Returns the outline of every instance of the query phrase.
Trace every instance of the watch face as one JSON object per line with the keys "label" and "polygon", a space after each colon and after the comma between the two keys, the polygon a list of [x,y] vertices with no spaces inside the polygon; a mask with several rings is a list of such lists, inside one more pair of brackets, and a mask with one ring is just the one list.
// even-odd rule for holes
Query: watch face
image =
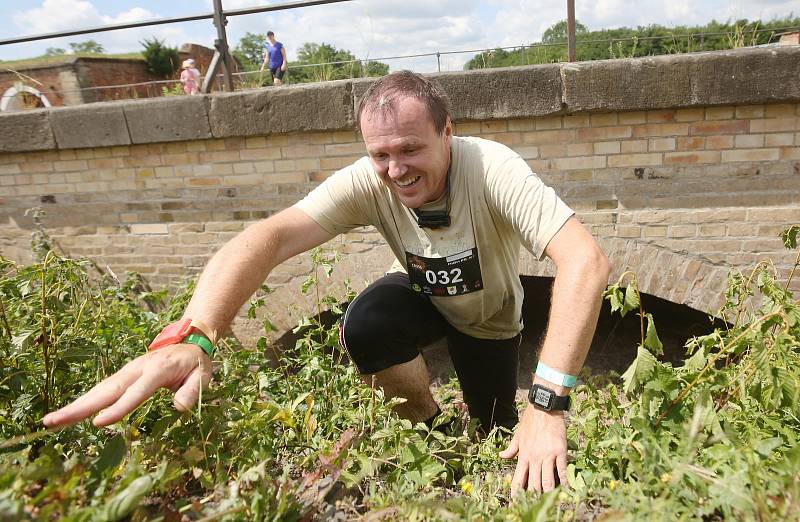
{"label": "watch face", "polygon": [[549,408],[550,406],[553,395],[553,393],[546,389],[541,387],[536,387],[533,398],[533,403],[543,408]]}

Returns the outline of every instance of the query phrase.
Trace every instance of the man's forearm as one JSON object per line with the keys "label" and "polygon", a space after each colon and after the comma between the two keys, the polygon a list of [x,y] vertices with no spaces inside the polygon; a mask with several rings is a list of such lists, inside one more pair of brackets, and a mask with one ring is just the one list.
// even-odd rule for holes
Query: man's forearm
{"label": "man's forearm", "polygon": [[[610,269],[606,257],[598,250],[584,258],[572,261],[558,268],[553,287],[550,316],[546,336],[538,359],[548,366],[566,374],[577,375],[585,360],[594,334],[602,301],[602,294],[606,286]],[[560,386],[556,389],[549,383],[536,376],[533,382],[548,385],[558,394],[564,394],[568,389]]]}
{"label": "man's forearm", "polygon": [[211,259],[201,274],[194,293],[184,315],[204,322],[213,330],[221,334],[225,331],[242,305],[260,286],[277,263],[274,259],[278,241],[276,232],[271,230],[264,221],[251,226],[223,246]]}
{"label": "man's forearm", "polygon": [[239,309],[260,286],[274,267],[293,256],[322,244],[334,237],[302,211],[294,207],[290,207],[267,219],[251,225],[222,247],[212,258],[201,275],[193,296],[183,316],[202,321],[219,334],[223,334]]}

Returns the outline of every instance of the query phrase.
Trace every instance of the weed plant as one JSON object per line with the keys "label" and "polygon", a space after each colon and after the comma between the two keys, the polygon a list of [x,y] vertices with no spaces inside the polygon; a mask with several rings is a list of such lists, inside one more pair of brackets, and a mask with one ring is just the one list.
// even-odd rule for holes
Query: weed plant
{"label": "weed plant", "polygon": [[[731,274],[722,313],[731,326],[689,341],[685,363],[674,367],[658,359],[662,349],[652,315],[643,310],[634,274],[627,274],[605,292],[615,312],[640,314],[643,335],[637,358],[623,376],[585,376],[568,429],[571,488],[508,500],[513,464],[497,457],[509,434],[494,431],[480,441],[466,419],[453,381],[436,390],[444,411],[439,430],[399,419],[380,391],[364,383],[338,350],[338,325],[325,326],[317,319],[324,307],[340,315],[339,303],[348,296],[322,296],[317,279],[333,271],[336,255],[320,249],[312,253],[315,269],[300,291],[313,292],[318,306],[299,326],[303,337],[273,365],[266,362],[273,349],[264,336],[252,349],[223,340],[216,358],[215,378],[193,413],[175,413],[165,390],[110,429],[95,429],[88,421],[54,433],[40,430],[39,420],[45,412],[63,406],[139,353],[163,325],[179,317],[191,292],[191,282],[172,292],[152,292],[141,278],[130,273],[124,282],[95,270],[90,263],[58,255],[40,237],[38,261],[23,267],[0,257],[0,520],[347,520],[588,520],[601,516],[606,520],[797,520],[800,516],[800,419],[800,306],[767,262],[747,274]],[[787,247],[796,248],[798,226],[783,233]],[[248,315],[255,317],[267,296],[252,299]]]}

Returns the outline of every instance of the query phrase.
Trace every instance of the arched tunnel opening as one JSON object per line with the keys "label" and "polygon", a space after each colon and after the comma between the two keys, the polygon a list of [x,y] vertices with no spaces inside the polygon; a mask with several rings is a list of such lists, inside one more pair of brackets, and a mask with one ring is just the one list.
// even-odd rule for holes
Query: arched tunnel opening
{"label": "arched tunnel opening", "polygon": [[[609,301],[603,300],[596,330],[584,366],[594,374],[604,374],[610,372],[623,373],[634,360],[641,340],[641,327],[638,312],[629,312],[623,319],[618,312],[612,314]],[[722,320],[710,317],[707,313],[642,292],[642,302],[645,312],[653,315],[658,335],[664,346],[664,354],[659,358],[678,366],[686,356],[685,343],[693,337],[705,335],[726,325]],[[529,389],[549,317],[553,277],[521,276],[525,296],[522,309],[524,325],[520,350],[519,388]],[[420,347],[434,381],[445,382],[455,375],[444,339],[432,340]],[[275,341],[279,351],[291,351],[303,334],[302,330],[296,333],[289,331]],[[332,325],[336,319],[332,313],[325,311],[320,318],[325,326]],[[342,356],[343,364],[347,364],[347,356]]]}

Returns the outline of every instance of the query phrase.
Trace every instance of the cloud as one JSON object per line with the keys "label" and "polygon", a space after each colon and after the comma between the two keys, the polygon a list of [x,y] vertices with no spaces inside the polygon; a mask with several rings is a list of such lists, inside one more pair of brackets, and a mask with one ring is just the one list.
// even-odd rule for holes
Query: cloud
{"label": "cloud", "polygon": [[[286,47],[290,60],[295,58],[297,50],[306,42],[327,43],[349,51],[359,58],[381,58],[401,55],[426,54],[431,56],[410,59],[386,61],[392,69],[411,67],[421,71],[437,70],[436,52],[476,47],[476,40],[485,38],[485,31],[477,12],[481,2],[474,0],[446,0],[435,2],[428,0],[407,0],[401,3],[394,0],[373,0],[348,2],[230,18],[228,32],[232,47],[247,32],[265,33],[269,29],[275,31],[277,37]],[[226,0],[225,9],[265,5],[269,2],[248,2],[244,0]],[[454,57],[448,56],[442,63],[452,64]]]}
{"label": "cloud", "polygon": [[594,18],[602,22],[606,22],[611,20],[618,19],[623,10],[623,6],[624,0],[596,0],[593,11]]}
{"label": "cloud", "polygon": [[[297,51],[305,42],[327,43],[349,51],[359,58],[377,58],[421,54],[430,56],[386,61],[392,69],[413,68],[422,72],[436,71],[440,63],[443,70],[460,69],[475,53],[442,54],[437,58],[434,53],[517,46],[539,41],[547,28],[566,17],[566,2],[549,0],[356,0],[347,2],[230,17],[227,31],[231,48],[248,32],[264,34],[270,28],[285,45],[290,59],[295,59]],[[800,12],[800,0],[690,0],[611,0],[596,0],[592,2],[576,2],[578,20],[591,29],[657,24],[668,25],[704,24],[714,18],[721,21],[745,18],[767,20]],[[172,6],[168,14],[158,13],[167,6],[154,0],[136,0],[136,4],[126,3],[126,11],[115,12],[117,3],[107,0],[39,0],[15,5],[34,7],[20,8],[9,17],[11,22],[0,28],[0,35],[38,34],[62,30],[213,11],[213,0],[198,2],[192,11]],[[173,46],[191,42],[212,47],[216,32],[209,20],[84,35],[64,39],[0,47],[6,58],[10,52],[19,57],[41,54],[48,46],[68,47],[68,43],[93,39],[101,43],[108,52],[130,52],[140,50],[140,39],[156,37]],[[224,7],[229,10],[284,3],[286,0],[224,0]]]}
{"label": "cloud", "polygon": [[[142,7],[134,7],[118,13],[101,13],[90,0],[43,0],[40,6],[14,12],[10,18],[19,30],[13,32],[18,35],[32,35],[117,24],[151,20],[159,18],[159,14]],[[198,22],[182,24],[173,24],[86,34],[19,44],[3,50],[17,53],[19,57],[40,55],[49,47],[68,48],[69,43],[94,40],[101,44],[108,53],[122,53],[139,51],[142,47],[140,41],[146,38],[157,38],[164,41],[169,45],[176,47],[183,43],[198,40],[191,38],[188,28]],[[210,31],[206,29],[200,39],[207,45],[213,45],[213,26]]]}
{"label": "cloud", "polygon": [[12,20],[18,27],[31,34],[46,33],[99,25],[103,24],[103,18],[91,2],[84,0],[44,0],[42,6],[18,12],[12,14]]}
{"label": "cloud", "polygon": [[116,24],[136,22],[150,20],[156,18],[155,14],[148,10],[140,7],[134,7],[115,16],[104,16],[103,19],[106,24]]}

